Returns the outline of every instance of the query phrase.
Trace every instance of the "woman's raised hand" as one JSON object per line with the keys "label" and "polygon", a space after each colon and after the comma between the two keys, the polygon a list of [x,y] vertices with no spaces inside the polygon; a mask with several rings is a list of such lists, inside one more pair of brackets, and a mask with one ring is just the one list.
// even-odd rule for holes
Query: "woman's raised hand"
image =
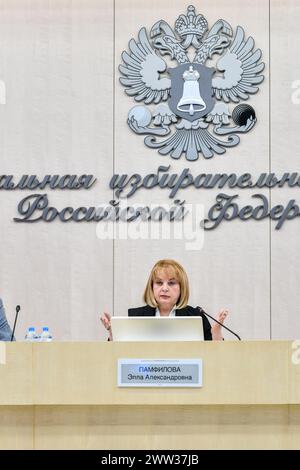
{"label": "woman's raised hand", "polygon": [[111,321],[111,316],[109,313],[105,312],[100,317],[101,322],[107,331],[109,331],[109,339],[112,340],[112,336]]}
{"label": "woman's raised hand", "polygon": [[218,314],[216,318],[219,322],[223,324],[229,313],[228,309],[221,309]]}
{"label": "woman's raised hand", "polygon": [[[215,322],[211,329],[212,333],[212,339],[215,340],[221,340],[223,339],[222,330],[222,326]],[[223,324],[229,313],[228,309],[221,309],[217,315],[216,318],[221,324]]]}

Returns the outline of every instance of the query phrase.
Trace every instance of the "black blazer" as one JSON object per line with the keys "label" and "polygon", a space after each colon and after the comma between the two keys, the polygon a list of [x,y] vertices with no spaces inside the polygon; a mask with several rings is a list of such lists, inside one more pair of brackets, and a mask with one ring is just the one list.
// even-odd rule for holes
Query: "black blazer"
{"label": "black blazer", "polygon": [[[178,316],[201,316],[203,321],[204,337],[205,340],[212,340],[211,326],[210,323],[205,315],[199,312],[199,310],[190,306],[187,306],[181,309],[177,309],[175,315]],[[155,316],[156,308],[146,305],[142,307],[128,309],[128,317],[141,316]]]}

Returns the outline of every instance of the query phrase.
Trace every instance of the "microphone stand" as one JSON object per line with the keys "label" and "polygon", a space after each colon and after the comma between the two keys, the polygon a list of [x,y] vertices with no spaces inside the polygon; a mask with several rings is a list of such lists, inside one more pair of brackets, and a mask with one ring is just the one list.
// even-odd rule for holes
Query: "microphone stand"
{"label": "microphone stand", "polygon": [[231,333],[238,338],[239,341],[241,341],[241,339],[239,335],[234,332],[226,326],[220,322],[210,315],[205,312],[201,307],[198,306],[196,307],[201,314],[203,314],[208,317],[212,319],[212,320],[220,325]]}
{"label": "microphone stand", "polygon": [[15,318],[14,325],[11,337],[11,342],[13,341],[14,335],[15,330],[18,316],[20,309],[21,309],[19,305],[17,305],[16,308],[16,314]]}

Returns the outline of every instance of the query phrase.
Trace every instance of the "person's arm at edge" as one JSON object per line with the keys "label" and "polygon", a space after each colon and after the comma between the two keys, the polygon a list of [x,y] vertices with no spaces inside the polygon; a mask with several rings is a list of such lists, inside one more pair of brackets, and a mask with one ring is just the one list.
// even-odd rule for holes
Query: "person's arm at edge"
{"label": "person's arm at edge", "polygon": [[[11,341],[12,331],[9,325],[7,320],[3,303],[1,297],[0,299],[0,341]],[[13,338],[13,341],[15,341],[15,338]]]}

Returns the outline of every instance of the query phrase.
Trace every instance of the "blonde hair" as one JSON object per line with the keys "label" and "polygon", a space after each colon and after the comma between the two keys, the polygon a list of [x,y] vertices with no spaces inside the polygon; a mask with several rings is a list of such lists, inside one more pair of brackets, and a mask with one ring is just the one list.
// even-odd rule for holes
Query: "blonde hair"
{"label": "blonde hair", "polygon": [[186,307],[189,297],[189,284],[187,275],[184,269],[180,264],[173,260],[168,259],[164,259],[157,262],[152,269],[148,280],[145,289],[143,298],[146,304],[157,309],[158,305],[154,297],[153,286],[153,282],[159,271],[164,270],[168,270],[172,272],[172,276],[179,282],[180,288],[180,295],[176,305],[177,309],[180,309]]}

